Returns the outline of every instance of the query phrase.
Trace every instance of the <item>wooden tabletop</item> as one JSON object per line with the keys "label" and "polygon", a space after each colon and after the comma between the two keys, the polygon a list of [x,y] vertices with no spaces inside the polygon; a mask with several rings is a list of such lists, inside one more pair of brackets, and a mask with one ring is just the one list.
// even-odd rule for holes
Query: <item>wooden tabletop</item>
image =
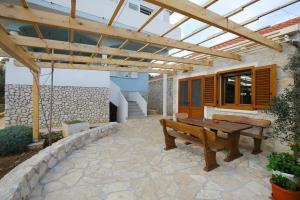
{"label": "wooden tabletop", "polygon": [[212,120],[208,119],[202,119],[189,118],[185,119],[178,119],[178,121],[184,123],[197,126],[209,128],[214,130],[218,130],[227,133],[232,133],[241,131],[252,127],[251,125],[236,123],[224,121],[220,121],[216,122]]}

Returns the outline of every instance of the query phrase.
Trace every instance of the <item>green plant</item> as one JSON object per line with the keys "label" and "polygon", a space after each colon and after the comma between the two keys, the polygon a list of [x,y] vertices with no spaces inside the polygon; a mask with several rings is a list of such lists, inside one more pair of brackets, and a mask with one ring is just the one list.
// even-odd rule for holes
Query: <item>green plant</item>
{"label": "green plant", "polygon": [[84,121],[78,120],[69,120],[71,121],[67,121],[63,122],[69,125],[72,124],[81,123]]}
{"label": "green plant", "polygon": [[297,188],[297,187],[296,183],[295,183],[287,178],[282,176],[283,175],[272,175],[271,182],[287,190],[295,192],[298,191]]}
{"label": "green plant", "polygon": [[268,160],[267,169],[270,170],[275,170],[286,173],[292,174],[299,178],[300,175],[300,165],[297,160],[298,159],[288,153],[281,153],[273,152],[268,156]]}
{"label": "green plant", "polygon": [[32,128],[21,125],[16,125],[18,126],[13,126],[0,130],[0,155],[2,156],[15,153],[19,153],[25,151],[27,147],[28,144],[32,143]]}
{"label": "green plant", "polygon": [[[284,68],[284,70],[289,72],[293,77],[294,83],[287,88],[279,95],[271,100],[270,104],[266,110],[266,112],[271,114],[276,118],[273,124],[273,137],[281,139],[282,142],[287,142],[293,145],[294,144],[300,143],[300,97],[299,99],[300,93],[300,49],[291,57],[289,62]],[[297,150],[300,148],[295,148],[293,149]]]}
{"label": "green plant", "polygon": [[[53,143],[63,138],[62,132],[60,131],[56,132],[51,132],[50,136],[51,140],[51,143]],[[42,139],[45,139],[45,143],[47,147],[50,143],[49,140],[49,137],[47,133],[46,135],[42,135]]]}

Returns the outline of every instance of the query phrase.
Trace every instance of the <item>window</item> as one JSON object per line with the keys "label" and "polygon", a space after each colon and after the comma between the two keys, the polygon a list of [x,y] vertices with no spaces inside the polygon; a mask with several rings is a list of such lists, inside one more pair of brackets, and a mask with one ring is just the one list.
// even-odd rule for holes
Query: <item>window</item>
{"label": "window", "polygon": [[143,5],[140,5],[140,12],[147,15],[151,15],[151,14],[153,11],[154,10]]}
{"label": "window", "polygon": [[221,86],[222,101],[222,105],[234,104],[235,105],[251,105],[252,103],[252,73],[251,69],[246,71],[242,71],[227,73],[221,74],[221,80],[222,88]]}
{"label": "window", "polygon": [[139,10],[139,6],[138,2],[133,1],[129,1],[128,7],[133,10],[138,11]]}

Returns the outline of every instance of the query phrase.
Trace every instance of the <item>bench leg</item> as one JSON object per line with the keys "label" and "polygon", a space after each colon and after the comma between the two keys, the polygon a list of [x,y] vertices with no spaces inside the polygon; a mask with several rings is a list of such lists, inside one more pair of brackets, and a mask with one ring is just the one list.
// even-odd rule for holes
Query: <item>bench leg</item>
{"label": "bench leg", "polygon": [[254,143],[254,147],[252,153],[252,154],[256,154],[254,155],[261,153],[262,152],[261,147],[262,139],[253,138],[254,140],[253,139]]}
{"label": "bench leg", "polygon": [[175,141],[175,137],[173,137],[167,134],[165,134],[165,146],[166,144],[165,150],[168,150],[173,149],[177,147]]}
{"label": "bench leg", "polygon": [[209,150],[208,150],[204,152],[205,156],[205,165],[204,170],[206,171],[210,171],[218,167],[219,167],[219,166],[216,160],[216,152]]}

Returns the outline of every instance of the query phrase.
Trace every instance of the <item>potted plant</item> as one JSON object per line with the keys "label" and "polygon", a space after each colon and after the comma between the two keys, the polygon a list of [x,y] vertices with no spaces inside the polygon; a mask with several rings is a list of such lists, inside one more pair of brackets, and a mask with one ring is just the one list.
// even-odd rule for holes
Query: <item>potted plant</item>
{"label": "potted plant", "polygon": [[279,174],[273,174],[271,179],[270,180],[272,187],[272,196],[273,196],[275,200],[299,200],[300,198],[300,189],[296,184],[296,183],[283,176]]}
{"label": "potted plant", "polygon": [[275,120],[272,124],[273,128],[273,137],[281,139],[282,142],[288,143],[293,151],[295,156],[299,158],[300,154],[300,93],[300,50],[298,49],[296,53],[291,57],[289,62],[284,68],[284,70],[289,72],[292,74],[294,82],[279,95],[273,98],[270,103],[265,112],[272,114],[275,118]]}
{"label": "potted plant", "polygon": [[272,187],[272,196],[277,200],[300,200],[300,195],[299,184],[297,187],[298,180],[297,180],[300,175],[300,164],[295,156],[288,153],[281,153],[273,152],[268,156],[268,160],[267,169],[272,171],[272,177],[270,180]]}
{"label": "potted plant", "polygon": [[288,153],[281,153],[273,152],[268,156],[268,160],[267,169],[271,171],[273,172],[271,173],[278,175],[278,174],[287,178],[290,180],[295,181],[297,177],[300,177],[300,165],[296,157]]}
{"label": "potted plant", "polygon": [[66,121],[62,123],[62,131],[63,137],[66,137],[75,133],[76,133],[87,130],[91,127],[90,126],[88,122],[86,122],[78,120],[73,120],[69,121]]}

